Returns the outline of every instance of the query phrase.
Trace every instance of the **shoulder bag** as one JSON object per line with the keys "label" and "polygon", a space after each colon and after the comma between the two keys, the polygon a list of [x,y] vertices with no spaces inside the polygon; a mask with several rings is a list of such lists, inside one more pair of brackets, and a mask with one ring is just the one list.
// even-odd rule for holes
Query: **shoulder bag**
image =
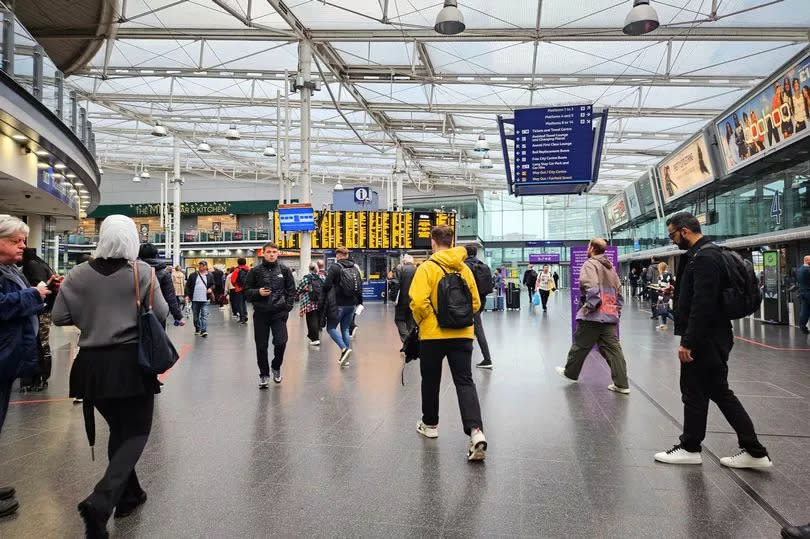
{"label": "shoulder bag", "polygon": [[142,305],[141,301],[138,264],[136,260],[133,266],[135,282],[135,295],[138,318],[138,333],[139,337],[138,362],[144,374],[151,376],[162,374],[171,368],[179,358],[175,348],[166,333],[165,327],[153,312],[153,302],[155,286],[155,271],[152,267],[148,305]]}

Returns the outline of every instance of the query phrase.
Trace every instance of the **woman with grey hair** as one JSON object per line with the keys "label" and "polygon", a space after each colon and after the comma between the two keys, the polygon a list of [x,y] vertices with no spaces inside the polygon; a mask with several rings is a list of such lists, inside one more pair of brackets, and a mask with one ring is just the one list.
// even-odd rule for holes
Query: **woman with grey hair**
{"label": "woman with grey hair", "polygon": [[[129,217],[112,214],[102,223],[94,260],[75,266],[62,284],[52,314],[55,326],[74,325],[80,329],[79,352],[70,371],[70,397],[84,399],[85,424],[92,446],[94,438],[93,407],[104,417],[110,429],[108,449],[109,464],[104,475],[91,494],[77,506],[85,523],[88,537],[107,537],[106,523],[115,508],[115,518],[126,517],[146,501],[146,494],[140,487],[135,468],[145,446],[151,429],[155,393],[160,392],[157,377],[145,375],[138,363],[138,313],[135,300],[135,267],[136,263],[141,304],[147,304],[153,286],[158,286],[150,265],[137,260],[139,239],[135,224]],[[163,324],[168,314],[168,307],[159,289],[153,296],[153,312]]]}
{"label": "woman with grey hair", "polygon": [[[31,376],[37,373],[38,365],[38,351],[39,313],[44,309],[44,298],[51,293],[44,284],[32,288],[16,265],[22,260],[29,228],[23,221],[10,215],[0,214],[0,432],[9,406],[11,390],[14,380],[21,376]],[[10,487],[0,488],[0,518],[16,512],[19,504],[14,498],[15,489]]]}

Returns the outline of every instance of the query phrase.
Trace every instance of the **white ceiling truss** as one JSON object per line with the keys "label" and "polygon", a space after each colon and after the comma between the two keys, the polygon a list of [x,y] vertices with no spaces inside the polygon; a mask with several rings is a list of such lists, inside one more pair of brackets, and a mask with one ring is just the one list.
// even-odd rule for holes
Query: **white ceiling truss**
{"label": "white ceiling truss", "polygon": [[[809,11],[804,0],[652,0],[662,24],[652,35],[627,37],[620,30],[632,0],[471,0],[459,2],[468,29],[457,37],[435,34],[431,24],[442,4],[433,0],[127,0],[118,23],[94,61],[68,79],[93,123],[99,157],[105,166],[131,169],[139,163],[155,169],[171,167],[171,146],[149,134],[157,120],[180,142],[182,164],[188,171],[225,173],[233,177],[270,181],[275,179],[275,160],[261,156],[265,144],[275,145],[277,128],[285,132],[284,111],[277,117],[278,94],[286,95],[288,77],[296,76],[298,41],[312,41],[313,75],[322,78],[323,87],[312,99],[312,175],[315,182],[391,175],[397,146],[404,148],[410,181],[469,190],[504,190],[506,183],[495,118],[523,107],[590,103],[611,108],[608,131],[597,193],[616,193],[683,142],[808,43]],[[291,145],[288,160],[293,180],[299,168],[299,98],[289,95]],[[482,132],[489,142],[494,169],[479,169],[475,141]],[[50,37],[81,38],[86,30],[54,31]],[[240,129],[241,141],[227,141],[223,135],[231,125]],[[197,154],[196,145],[204,139],[213,147],[210,154]]]}

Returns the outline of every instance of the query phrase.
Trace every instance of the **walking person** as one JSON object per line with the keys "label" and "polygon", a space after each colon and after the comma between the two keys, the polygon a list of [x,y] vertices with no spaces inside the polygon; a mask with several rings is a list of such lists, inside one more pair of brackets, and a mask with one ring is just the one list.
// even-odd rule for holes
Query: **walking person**
{"label": "walking person", "polygon": [[554,290],[559,290],[559,275],[557,271],[554,271],[552,275],[553,280],[554,284]]}
{"label": "walking person", "polygon": [[247,311],[247,302],[245,298],[244,290],[247,283],[247,279],[250,269],[245,258],[241,257],[237,259],[237,266],[231,274],[230,279],[232,287],[231,296],[231,300],[234,311],[238,317],[240,325],[246,325],[248,320]]}
{"label": "walking person", "polygon": [[523,276],[522,282],[527,288],[529,299],[529,303],[530,307],[533,307],[532,299],[534,292],[537,279],[537,273],[531,264],[529,264]]}
{"label": "walking person", "polygon": [[162,294],[152,292],[159,285],[147,263],[137,260],[139,238],[134,222],[128,217],[113,215],[105,219],[101,226],[94,260],[76,266],[64,281],[53,308],[53,319],[56,326],[75,325],[80,331],[79,352],[73,363],[70,374],[70,396],[84,400],[85,423],[91,444],[95,437],[93,408],[99,411],[109,425],[108,464],[106,471],[89,496],[79,503],[78,509],[85,523],[87,538],[107,538],[106,522],[115,510],[115,518],[125,518],[146,501],[147,496],[139,483],[135,468],[147,442],[151,430],[155,394],[159,392],[159,383],[155,375],[145,375],[139,363],[139,313],[135,305],[136,264],[141,304],[148,304],[151,296],[155,316],[163,323],[170,311]]}
{"label": "walking person", "polygon": [[631,290],[631,298],[636,298],[637,292],[639,285],[639,276],[638,271],[636,267],[632,267],[630,272],[629,279]]}
{"label": "walking person", "polygon": [[209,305],[210,301],[213,297],[214,283],[214,277],[208,270],[207,261],[203,260],[198,263],[197,272],[191,274],[186,281],[185,294],[187,302],[191,302],[193,317],[193,321],[195,328],[195,335],[206,338],[208,335],[207,326],[208,328]]}
{"label": "walking person", "polygon": [[658,296],[655,289],[654,291],[651,287],[657,285],[659,277],[659,272],[657,262],[653,258],[646,271],[646,288],[647,290],[651,313],[651,319],[656,319],[655,307],[657,303]]}
{"label": "walking person", "polygon": [[234,271],[234,268],[227,268],[225,272],[224,280],[225,282],[224,286],[225,294],[228,298],[228,302],[230,306],[232,319],[239,320],[239,318],[233,296],[234,286],[231,279],[232,275]]}
{"label": "walking person", "polygon": [[702,464],[701,443],[705,439],[709,402],[714,401],[737,434],[741,451],[734,456],[720,458],[721,465],[736,468],[765,468],[773,465],[766,449],[759,442],[752,421],[740,401],[728,386],[728,361],[734,338],[730,321],[718,307],[722,302],[722,290],[729,285],[722,252],[702,234],[699,221],[689,212],[679,212],[667,220],[668,235],[672,242],[686,252],[681,258],[675,294],[675,335],[681,336],[678,356],[681,363],[680,384],[684,409],[683,432],[678,443],[672,449],[655,454],[656,461],[672,464]]}
{"label": "walking person", "polygon": [[576,382],[586,359],[595,344],[609,365],[613,382],[608,386],[609,390],[625,395],[630,393],[625,359],[617,332],[623,304],[620,280],[611,262],[604,253],[608,244],[603,238],[595,238],[590,241],[587,252],[588,260],[583,264],[580,274],[580,307],[576,315],[577,326],[573,336],[573,343],[569,351],[565,367],[556,367],[556,373],[571,382]]}
{"label": "walking person", "polygon": [[484,460],[486,456],[487,442],[484,434],[479,401],[471,370],[472,354],[472,340],[474,336],[474,314],[480,310],[480,298],[472,271],[464,263],[467,253],[464,247],[451,248],[454,232],[448,225],[437,225],[431,231],[431,244],[433,253],[429,260],[418,267],[409,293],[414,318],[419,327],[422,412],[422,420],[416,424],[417,432],[428,438],[438,438],[439,400],[443,359],[447,357],[456,390],[464,433],[470,436],[467,455],[470,462]]}
{"label": "walking person", "polygon": [[24,276],[29,284],[52,283],[51,294],[46,298],[44,307],[39,316],[38,351],[39,365],[39,372],[32,377],[21,378],[20,384],[22,391],[43,391],[47,388],[52,369],[52,355],[49,341],[50,329],[52,324],[51,313],[60,282],[51,267],[41,258],[36,253],[36,248],[24,248],[21,269]]}
{"label": "walking person", "polygon": [[803,265],[797,270],[797,280],[800,304],[800,308],[799,327],[802,333],[806,334],[810,333],[808,329],[808,322],[810,319],[810,255],[803,256]]}
{"label": "walking person", "polygon": [[[287,323],[289,312],[293,309],[296,289],[293,275],[290,268],[278,261],[279,251],[275,243],[269,242],[263,246],[263,262],[252,269],[248,274],[244,292],[245,299],[253,304],[253,318],[254,334],[259,372],[259,389],[266,389],[269,385],[270,372],[272,371],[273,381],[279,385],[282,380],[281,371],[288,338]],[[274,356],[271,364],[269,364],[268,349],[269,340],[271,333],[273,338]]]}
{"label": "walking person", "polygon": [[180,266],[178,264],[172,273],[172,281],[175,295],[179,305],[184,308],[186,307],[185,294],[185,289],[186,279],[185,274]]}
{"label": "walking person", "polygon": [[[356,308],[363,304],[362,289],[362,277],[358,266],[349,257],[349,250],[341,245],[336,251],[336,261],[328,270],[324,289],[327,294],[334,289],[334,299],[338,313],[337,319],[330,319],[327,324],[327,330],[330,336],[339,347],[341,352],[338,361],[342,367],[347,366],[352,352],[350,331]],[[340,332],[336,329],[339,323]]]}
{"label": "walking person", "polygon": [[398,284],[398,291],[395,309],[395,322],[401,342],[404,344],[411,330],[416,324],[411,313],[409,292],[416,269],[413,257],[406,253],[402,258],[402,262],[394,269],[394,278]]}
{"label": "walking person", "polygon": [[[0,433],[8,410],[14,380],[21,376],[32,376],[36,374],[38,361],[38,349],[39,315],[45,307],[44,301],[52,293],[46,286],[40,285],[32,287],[17,267],[22,260],[29,228],[21,219],[5,214],[0,214]],[[19,504],[15,497],[15,488],[8,487],[0,487],[0,517],[11,515],[17,511]]]}
{"label": "walking person", "polygon": [[161,292],[169,308],[170,313],[174,319],[175,326],[184,326],[185,322],[182,311],[176,297],[172,278],[166,269],[165,263],[157,260],[158,252],[157,247],[150,243],[145,243],[140,245],[138,255],[138,259],[146,263],[155,270],[155,280],[159,283]]}
{"label": "walking person", "polygon": [[547,312],[547,305],[551,290],[553,279],[549,271],[549,267],[545,265],[537,278],[535,289],[540,295],[543,312]]}
{"label": "walking person", "polygon": [[211,273],[213,277],[213,299],[217,306],[222,307],[226,304],[225,287],[225,273],[217,266],[215,266]]}
{"label": "walking person", "polygon": [[471,243],[465,246],[467,256],[465,263],[472,271],[479,297],[480,303],[480,307],[474,314],[474,334],[482,353],[483,360],[475,365],[478,368],[492,370],[493,365],[490,351],[484,330],[481,315],[484,309],[486,296],[493,290],[492,275],[490,268],[484,262],[477,258],[477,247]]}
{"label": "walking person", "polygon": [[296,290],[296,301],[300,301],[299,316],[304,317],[307,325],[307,337],[311,346],[320,346],[320,311],[323,298],[323,289],[324,279],[318,272],[318,266],[316,262],[312,262],[309,266],[309,272],[301,280]]}

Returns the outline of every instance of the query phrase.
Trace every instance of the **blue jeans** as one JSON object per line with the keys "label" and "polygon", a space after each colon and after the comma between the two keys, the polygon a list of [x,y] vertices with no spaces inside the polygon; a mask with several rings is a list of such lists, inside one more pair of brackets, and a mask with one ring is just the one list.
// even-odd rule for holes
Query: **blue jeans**
{"label": "blue jeans", "polygon": [[804,292],[799,294],[800,302],[800,310],[799,327],[807,328],[808,321],[810,320],[810,292]]}
{"label": "blue jeans", "polygon": [[208,311],[209,301],[193,301],[192,303],[193,321],[196,332],[202,332],[207,331],[208,315]]}
{"label": "blue jeans", "polygon": [[[351,343],[350,328],[356,306],[339,306],[338,309],[339,315],[338,320],[334,325],[328,324],[327,327],[327,332],[336,344],[343,350],[351,347]],[[338,321],[342,332],[336,331]]]}

